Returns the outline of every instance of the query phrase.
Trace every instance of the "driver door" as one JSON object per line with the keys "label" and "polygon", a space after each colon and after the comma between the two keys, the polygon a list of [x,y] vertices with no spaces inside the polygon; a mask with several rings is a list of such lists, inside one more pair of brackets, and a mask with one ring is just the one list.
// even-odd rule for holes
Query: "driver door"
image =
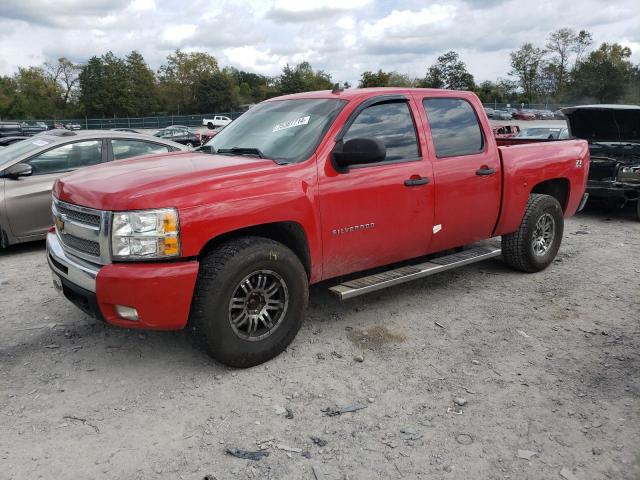
{"label": "driver door", "polygon": [[375,164],[350,166],[347,172],[338,173],[330,158],[325,158],[324,171],[320,173],[319,186],[323,247],[323,277],[328,278],[420,256],[427,252],[432,232],[434,187],[431,181],[431,166],[417,131],[409,100],[401,98],[393,100],[384,99],[363,108],[359,107],[348,121],[349,126],[342,139],[343,143],[352,138],[377,138],[385,144],[387,154],[385,160]]}

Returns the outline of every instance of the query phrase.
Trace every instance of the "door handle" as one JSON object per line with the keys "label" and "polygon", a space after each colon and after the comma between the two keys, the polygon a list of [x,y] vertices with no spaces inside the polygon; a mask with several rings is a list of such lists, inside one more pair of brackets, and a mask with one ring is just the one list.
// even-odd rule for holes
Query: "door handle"
{"label": "door handle", "polygon": [[420,177],[416,176],[408,179],[404,181],[404,185],[409,187],[414,186],[416,186],[425,185],[429,183],[429,178],[425,177]]}
{"label": "door handle", "polygon": [[488,166],[482,166],[476,171],[476,175],[481,176],[491,175],[495,173],[496,173],[496,169],[487,167]]}

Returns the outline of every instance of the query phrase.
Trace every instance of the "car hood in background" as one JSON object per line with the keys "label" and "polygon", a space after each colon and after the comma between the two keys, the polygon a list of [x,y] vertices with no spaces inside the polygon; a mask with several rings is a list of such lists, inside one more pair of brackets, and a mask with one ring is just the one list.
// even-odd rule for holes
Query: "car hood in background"
{"label": "car hood in background", "polygon": [[591,141],[606,142],[640,142],[640,106],[626,105],[587,105],[583,106],[568,107],[560,109],[567,118],[571,134],[575,137]]}

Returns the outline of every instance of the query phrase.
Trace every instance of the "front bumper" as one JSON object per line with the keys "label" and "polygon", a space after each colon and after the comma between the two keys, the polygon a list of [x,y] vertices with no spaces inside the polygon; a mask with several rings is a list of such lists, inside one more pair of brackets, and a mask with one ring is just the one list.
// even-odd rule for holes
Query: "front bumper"
{"label": "front bumper", "polygon": [[[129,328],[168,330],[183,329],[187,323],[199,267],[198,262],[194,260],[181,262],[149,263],[121,263],[102,266],[94,265],[66,254],[63,249],[55,233],[51,232],[47,234],[47,256],[49,265],[56,277],[60,279],[62,294],[84,311],[111,324]],[[138,321],[127,320],[119,316],[114,308],[119,305],[135,308],[138,313]]]}

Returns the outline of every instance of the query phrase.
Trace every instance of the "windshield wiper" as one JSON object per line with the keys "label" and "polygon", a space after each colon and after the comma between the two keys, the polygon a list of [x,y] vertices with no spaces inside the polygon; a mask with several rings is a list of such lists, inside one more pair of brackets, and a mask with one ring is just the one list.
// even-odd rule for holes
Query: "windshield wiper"
{"label": "windshield wiper", "polygon": [[222,148],[217,150],[216,153],[224,154],[228,153],[236,155],[246,155],[257,156],[260,158],[265,158],[264,154],[262,153],[260,149],[251,147],[234,147],[232,148]]}

